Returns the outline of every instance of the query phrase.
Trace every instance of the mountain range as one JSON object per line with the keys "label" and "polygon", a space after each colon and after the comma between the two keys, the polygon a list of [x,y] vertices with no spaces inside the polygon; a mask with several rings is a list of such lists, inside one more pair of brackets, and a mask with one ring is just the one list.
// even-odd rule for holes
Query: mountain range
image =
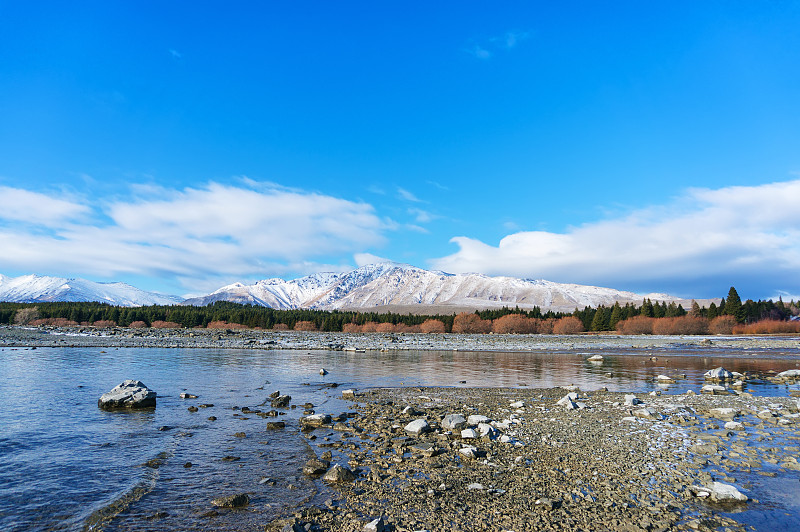
{"label": "mountain range", "polygon": [[258,305],[279,309],[359,310],[425,313],[447,313],[468,310],[510,307],[531,308],[535,306],[543,310],[568,311],[587,306],[611,305],[615,302],[640,304],[643,298],[687,305],[689,301],[664,294],[640,294],[608,288],[508,277],[492,277],[480,274],[453,274],[437,271],[429,271],[405,264],[380,263],[364,266],[346,273],[320,273],[292,280],[268,279],[249,284],[236,283],[225,286],[205,296],[187,299],[143,291],[124,283],[99,283],[86,280],[28,275],[15,278],[0,276],[0,301],[30,302],[61,301],[99,301],[122,306],[185,304],[202,306],[219,301]]}

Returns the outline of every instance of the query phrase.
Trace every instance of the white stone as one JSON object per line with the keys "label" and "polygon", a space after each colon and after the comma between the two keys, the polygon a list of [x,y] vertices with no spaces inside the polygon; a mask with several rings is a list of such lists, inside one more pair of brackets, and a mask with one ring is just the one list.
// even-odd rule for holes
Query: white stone
{"label": "white stone", "polygon": [[319,374],[322,376],[324,376],[328,374],[328,371],[326,369],[322,368],[319,370]]}
{"label": "white stone", "polygon": [[468,416],[467,421],[468,425],[477,425],[480,423],[488,423],[492,420],[490,418],[484,415],[474,415],[476,414]]}
{"label": "white stone", "polygon": [[98,406],[103,409],[134,408],[140,408],[155,407],[157,395],[155,391],[151,390],[139,380],[125,380],[108,392],[102,395],[98,400]]}
{"label": "white stone", "polygon": [[748,497],[740,492],[735,486],[718,482],[712,482],[711,486],[691,486],[690,489],[699,497],[707,497],[716,502],[743,502],[748,500]]}
{"label": "white stone", "polygon": [[352,389],[347,389],[342,391],[342,397],[345,399],[354,399],[356,395],[356,391]]}
{"label": "white stone", "polygon": [[482,484],[478,483],[472,483],[467,486],[468,491],[469,490],[483,490],[484,488]]}
{"label": "white stone", "polygon": [[479,437],[478,433],[475,429],[469,428],[461,430],[461,438],[464,439],[475,439]]}
{"label": "white stone", "polygon": [[734,374],[727,370],[722,367],[719,367],[708,371],[704,374],[704,378],[707,380],[721,381],[722,380],[729,380],[733,378]]}
{"label": "white stone", "polygon": [[740,414],[739,410],[732,408],[723,407],[719,408],[714,408],[709,410],[709,415],[713,417],[725,420],[732,420]]}
{"label": "white stone", "polygon": [[487,436],[491,438],[497,433],[496,429],[490,425],[486,423],[479,423],[477,429],[480,437],[485,437]]}
{"label": "white stone", "polygon": [[468,458],[474,459],[477,458],[478,454],[477,448],[470,446],[464,446],[466,447],[462,447],[459,451],[460,454]]}
{"label": "white stone", "polygon": [[627,406],[632,406],[642,404],[644,403],[635,396],[636,395],[631,394],[627,394],[624,398],[624,404]]}
{"label": "white stone", "polygon": [[740,422],[733,421],[729,421],[725,423],[724,428],[727,430],[744,430],[744,425]]}
{"label": "white stone", "polygon": [[601,362],[604,360],[603,356],[598,354],[598,355],[589,356],[587,360],[589,361],[596,362],[594,361]]}
{"label": "white stone", "polygon": [[450,414],[445,416],[441,424],[442,428],[446,430],[451,430],[455,431],[464,429],[467,425],[467,421],[462,414]]}
{"label": "white stone", "polygon": [[788,370],[778,373],[776,376],[779,378],[800,378],[800,369],[790,369],[792,370]]}
{"label": "white stone", "polygon": [[422,419],[417,419],[407,424],[404,428],[405,431],[417,435],[431,430],[429,425],[426,420]]}

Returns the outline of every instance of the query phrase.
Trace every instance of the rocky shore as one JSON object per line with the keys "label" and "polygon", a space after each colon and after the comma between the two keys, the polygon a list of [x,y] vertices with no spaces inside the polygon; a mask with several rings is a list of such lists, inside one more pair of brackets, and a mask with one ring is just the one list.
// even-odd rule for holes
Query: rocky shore
{"label": "rocky shore", "polygon": [[736,520],[736,512],[761,504],[747,479],[754,475],[784,478],[787,490],[799,490],[800,406],[795,398],[761,398],[748,395],[638,395],[558,388],[542,390],[495,389],[408,388],[372,390],[343,396],[353,398],[353,411],[343,416],[315,415],[300,425],[309,442],[320,455],[308,463],[304,472],[330,486],[336,495],[319,506],[310,507],[268,525],[266,530],[325,530],[348,531],[377,530],[571,530],[650,531],[681,530],[752,530]]}
{"label": "rocky shore", "polygon": [[795,336],[752,337],[738,336],[721,337],[707,336],[625,336],[611,334],[562,336],[552,335],[474,334],[366,333],[339,333],[234,329],[182,329],[63,327],[42,326],[34,327],[0,326],[0,347],[83,347],[271,349],[340,350],[350,351],[371,350],[383,351],[404,350],[444,350],[520,352],[540,350],[642,349],[680,348],[712,350],[729,349],[766,350],[800,348],[800,339]]}

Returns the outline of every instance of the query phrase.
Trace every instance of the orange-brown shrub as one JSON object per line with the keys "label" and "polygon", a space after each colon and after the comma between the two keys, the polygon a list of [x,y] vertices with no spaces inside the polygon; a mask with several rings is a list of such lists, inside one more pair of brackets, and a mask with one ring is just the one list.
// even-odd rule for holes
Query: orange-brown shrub
{"label": "orange-brown shrub", "polygon": [[482,320],[477,314],[465,312],[457,315],[454,319],[452,330],[453,333],[478,334],[491,332],[492,323],[491,320]]}
{"label": "orange-brown shrub", "polygon": [[621,321],[617,325],[617,331],[622,334],[626,335],[630,335],[653,334],[655,318],[643,316],[634,316],[634,317]]}
{"label": "orange-brown shrub", "polygon": [[35,326],[56,326],[60,327],[71,326],[76,326],[79,324],[77,322],[69,320],[66,318],[46,318],[44,319],[38,319],[30,322],[29,324]]}
{"label": "orange-brown shrub", "polygon": [[130,329],[131,328],[146,328],[147,324],[143,321],[134,321],[129,324]]}
{"label": "orange-brown shrub", "polygon": [[379,323],[376,329],[376,332],[383,333],[390,333],[395,332],[396,328],[395,325],[390,322],[382,322],[384,323]]}
{"label": "orange-brown shrub", "polygon": [[164,328],[181,328],[182,326],[181,324],[174,322],[168,321],[156,320],[151,323],[151,328],[163,329]]}
{"label": "orange-brown shrub", "polygon": [[747,335],[754,334],[791,334],[800,333],[800,322],[794,321],[766,320],[762,320],[757,322],[744,325],[740,324],[735,326],[732,331],[733,334],[743,334]]}
{"label": "orange-brown shrub", "polygon": [[445,324],[441,321],[437,319],[426,319],[419,327],[420,332],[425,333],[445,333]]}
{"label": "orange-brown shrub", "polygon": [[276,323],[272,326],[272,330],[288,330],[289,328],[287,324],[283,323]]}
{"label": "orange-brown shrub", "polygon": [[584,331],[583,323],[577,317],[567,316],[556,321],[553,326],[553,334],[576,334]]}
{"label": "orange-brown shrub", "polygon": [[721,315],[723,316],[718,316],[711,320],[709,327],[709,333],[714,334],[727,335],[732,334],[734,328],[738,323],[734,316],[727,315]]}
{"label": "orange-brown shrub", "polygon": [[403,323],[399,323],[395,325],[395,332],[400,333],[417,333],[421,332],[420,325],[408,325]]}
{"label": "orange-brown shrub", "polygon": [[294,326],[294,331],[318,331],[317,327],[314,322],[310,321],[297,321]]}
{"label": "orange-brown shrub", "polygon": [[110,320],[97,320],[99,321],[95,321],[92,325],[95,327],[116,327],[117,325],[116,321]]}
{"label": "orange-brown shrub", "polygon": [[553,331],[556,320],[555,318],[549,318],[545,320],[538,320],[537,327],[537,332],[540,334],[553,334]]}
{"label": "orange-brown shrub", "polygon": [[208,323],[207,328],[210,329],[245,329],[248,328],[244,325],[236,323],[229,323],[224,320],[219,320],[217,321],[213,321]]}
{"label": "orange-brown shrub", "polygon": [[361,327],[358,325],[354,323],[345,323],[343,326],[343,332],[348,333],[357,333],[361,332]]}
{"label": "orange-brown shrub", "polygon": [[660,335],[702,335],[708,333],[709,320],[701,317],[693,317],[689,315],[679,317],[657,318],[653,323],[653,334]]}
{"label": "orange-brown shrub", "polygon": [[537,332],[537,320],[518,314],[508,314],[493,321],[492,326],[492,331],[496,333],[505,334],[532,334]]}
{"label": "orange-brown shrub", "polygon": [[365,323],[361,326],[361,332],[368,333],[377,332],[378,323],[370,321]]}

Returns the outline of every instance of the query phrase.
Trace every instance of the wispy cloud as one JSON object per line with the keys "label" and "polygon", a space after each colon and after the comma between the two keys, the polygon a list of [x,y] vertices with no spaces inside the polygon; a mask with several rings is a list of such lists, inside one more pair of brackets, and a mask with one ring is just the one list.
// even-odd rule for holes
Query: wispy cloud
{"label": "wispy cloud", "polygon": [[20,189],[5,187],[0,191],[0,270],[37,271],[52,270],[54,265],[66,272],[107,277],[124,274],[176,277],[187,285],[212,277],[263,275],[278,275],[283,271],[314,263],[314,258],[347,255],[384,243],[388,224],[376,215],[371,205],[318,194],[225,185],[210,182],[207,186],[180,190],[138,186],[131,199],[120,199],[102,204],[98,201],[81,203]]}
{"label": "wispy cloud", "polygon": [[182,58],[183,56],[181,53],[174,49],[169,49],[168,51],[171,56],[175,59],[178,60]]}
{"label": "wispy cloud", "polygon": [[428,223],[440,217],[425,210],[415,208],[408,209],[408,213],[415,217],[415,221],[419,223]]}
{"label": "wispy cloud", "polygon": [[529,38],[529,32],[521,31],[508,31],[505,34],[474,42],[465,48],[466,52],[476,58],[482,60],[489,60],[498,52],[509,51],[515,48],[521,43]]}
{"label": "wispy cloud", "polygon": [[505,237],[495,246],[462,235],[450,240],[460,247],[456,253],[429,261],[435,268],[455,272],[475,272],[544,278],[561,281],[615,286],[639,282],[654,285],[672,281],[683,281],[724,276],[734,279],[770,279],[776,290],[798,288],[797,273],[800,267],[800,180],[758,186],[690,190],[673,203],[636,210],[625,216],[591,223],[560,233],[540,231],[516,232]]}
{"label": "wispy cloud", "polygon": [[422,203],[423,201],[415,196],[412,192],[398,186],[397,190],[397,194],[399,198],[406,201],[418,203]]}
{"label": "wispy cloud", "polygon": [[448,187],[438,182],[430,180],[429,179],[426,183],[440,190],[445,191],[449,191]]}

